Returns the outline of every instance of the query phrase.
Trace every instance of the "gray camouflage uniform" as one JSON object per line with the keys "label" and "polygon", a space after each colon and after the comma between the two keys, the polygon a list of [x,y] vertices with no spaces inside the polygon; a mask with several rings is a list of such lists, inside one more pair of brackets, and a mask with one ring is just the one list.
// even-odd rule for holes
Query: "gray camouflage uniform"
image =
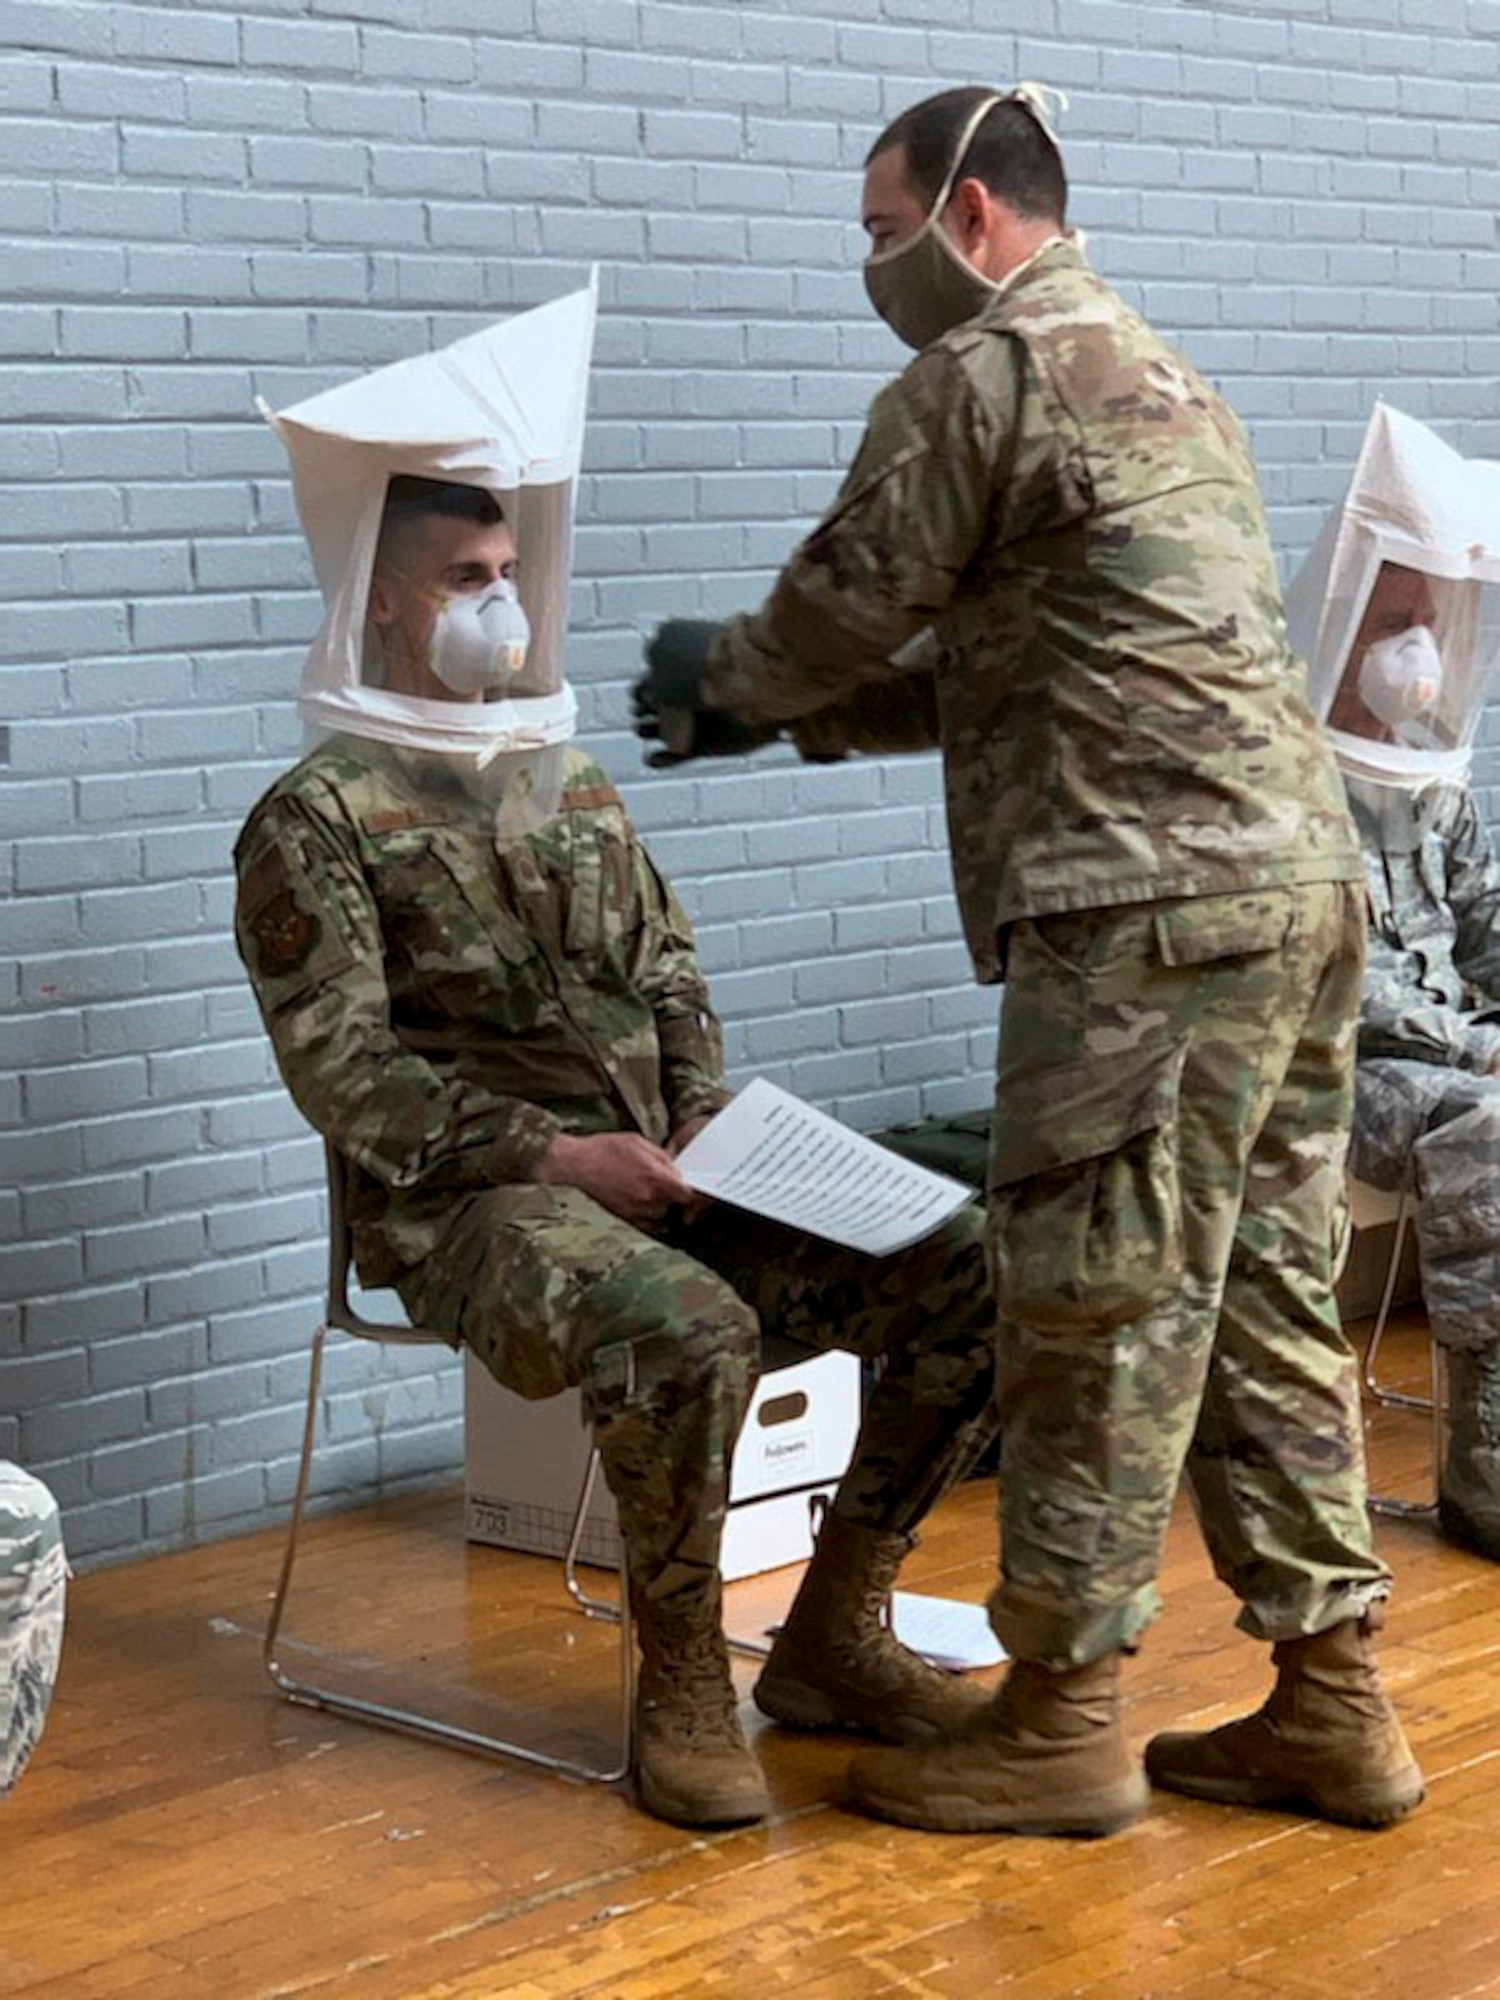
{"label": "gray camouflage uniform", "polygon": [[1052,1667],[1086,1662],[1133,1640],[1154,1614],[1161,1535],[1185,1466],[1218,1571],[1242,1599],[1244,1626],[1269,1640],[1313,1633],[1357,1615],[1389,1586],[1368,1534],[1356,1378],[1330,1290],[1349,1122],[1362,933],[1357,842],[1285,631],[1257,482],[1239,426],[1219,397],[1058,238],[1031,260],[983,313],[931,344],[878,397],[844,487],[756,614],[731,621],[712,651],[703,700],[744,721],[785,720],[805,754],[941,745],[959,906],[980,980],[1006,978],[990,1168],[991,1223],[1000,1309],[1002,1578],[990,1614],[1011,1653]]}
{"label": "gray camouflage uniform", "polygon": [[1388,1190],[1410,1185],[1419,1197],[1417,1219],[1425,1298],[1437,1338],[1453,1348],[1483,1347],[1500,1340],[1500,1075],[1500,870],[1472,794],[1465,785],[1443,784],[1416,795],[1391,791],[1385,812],[1372,811],[1355,788],[1352,802],[1364,845],[1370,928],[1361,1010],[1352,1164],[1359,1177]]}
{"label": "gray camouflage uniform", "polygon": [[657,1598],[691,1586],[716,1564],[731,1449],[744,1414],[764,1331],[817,1347],[839,1346],[883,1362],[837,1509],[863,1525],[906,1532],[993,1435],[992,1305],[980,1213],[971,1209],[910,1251],[874,1260],[722,1208],[645,1233],[574,1188],[539,1184],[534,1171],[557,1133],[637,1132],[656,1143],[725,1102],[720,1035],[683,911],[647,856],[608,777],[580,751],[569,752],[560,813],[528,838],[499,844],[482,831],[448,761],[342,737],[283,776],[251,814],[238,844],[237,937],[287,1084],[304,1115],[348,1160],[356,1263],[365,1284],[396,1286],[414,1319],[468,1343],[504,1385],[530,1398],[580,1384],[618,1506],[635,1584]]}
{"label": "gray camouflage uniform", "polygon": [[1445,1496],[1490,1519],[1492,1536],[1500,1540],[1500,1011],[1500,871],[1472,793],[1462,784],[1439,784],[1420,793],[1349,788],[1364,847],[1370,930],[1360,1029],[1352,1161],[1356,1174],[1381,1188],[1414,1190],[1423,1295],[1434,1337],[1462,1357],[1452,1375],[1454,1433],[1443,1475]]}
{"label": "gray camouflage uniform", "polygon": [[0,1461],[0,1799],[15,1786],[40,1737],[57,1677],[62,1643],[67,1569],[57,1504],[45,1484],[8,1462]]}

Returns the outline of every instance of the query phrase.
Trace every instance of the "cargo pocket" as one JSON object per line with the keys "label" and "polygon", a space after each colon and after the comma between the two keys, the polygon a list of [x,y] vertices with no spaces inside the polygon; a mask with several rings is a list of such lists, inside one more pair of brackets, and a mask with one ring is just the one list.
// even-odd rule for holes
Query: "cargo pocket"
{"label": "cargo pocket", "polygon": [[1045,1332],[1114,1327],[1140,1317],[1173,1295],[1183,1276],[1183,1255],[1177,1151],[1178,1100],[1186,1042],[1063,1064],[999,1081],[991,1144],[990,1189],[996,1289],[1001,1313],[1010,1321]]}
{"label": "cargo pocket", "polygon": [[1156,940],[1163,964],[1172,967],[1192,966],[1226,958],[1252,956],[1282,949],[1293,931],[1297,912],[1297,897],[1291,889],[1270,889],[1193,897],[1167,905],[1155,915]]}

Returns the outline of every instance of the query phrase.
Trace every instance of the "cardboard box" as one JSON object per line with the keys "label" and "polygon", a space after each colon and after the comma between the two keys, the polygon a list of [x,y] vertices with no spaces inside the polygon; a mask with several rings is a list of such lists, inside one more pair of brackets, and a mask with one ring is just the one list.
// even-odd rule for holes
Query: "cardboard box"
{"label": "cardboard box", "polygon": [[[860,1418],[861,1369],[857,1357],[835,1350],[762,1375],[733,1457],[721,1566],[726,1581],[804,1560],[812,1553],[814,1520],[822,1500],[830,1498],[852,1454]],[[469,1540],[561,1557],[565,1550],[592,1441],[581,1420],[577,1391],[531,1403],[501,1388],[473,1356],[465,1354],[466,1527]],[[615,1505],[600,1475],[592,1498],[580,1549],[581,1561],[617,1569],[620,1551]]]}

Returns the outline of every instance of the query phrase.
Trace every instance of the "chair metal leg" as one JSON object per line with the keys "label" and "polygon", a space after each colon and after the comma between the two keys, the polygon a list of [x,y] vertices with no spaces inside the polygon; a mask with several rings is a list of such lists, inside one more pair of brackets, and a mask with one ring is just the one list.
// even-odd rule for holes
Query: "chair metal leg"
{"label": "chair metal leg", "polygon": [[[628,1777],[634,1762],[635,1671],[633,1622],[629,1614],[628,1580],[622,1570],[619,1607],[608,1607],[620,1624],[620,1746],[616,1763],[602,1767],[553,1755],[415,1711],[364,1699],[305,1680],[287,1671],[277,1656],[276,1643],[292,1578],[311,1465],[323,1349],[329,1329],[325,1321],[314,1335],[309,1375],[309,1389],[299,1474],[281,1572],[263,1645],[263,1658],[267,1673],[280,1692],[295,1702],[491,1756],[513,1759],[579,1780],[609,1783]],[[578,1538],[588,1496],[587,1483],[573,1531]]]}
{"label": "chair metal leg", "polygon": [[1372,1493],[1367,1496],[1367,1506],[1370,1512],[1381,1516],[1410,1519],[1435,1517],[1438,1511],[1441,1487],[1442,1456],[1444,1447],[1443,1424],[1445,1409],[1442,1376],[1442,1349],[1429,1335],[1431,1382],[1431,1397],[1409,1397],[1404,1399],[1404,1406],[1427,1409],[1430,1418],[1431,1448],[1430,1497],[1426,1500],[1406,1500]]}
{"label": "chair metal leg", "polygon": [[1392,1389],[1380,1380],[1377,1370],[1378,1355],[1387,1329],[1408,1225],[1413,1211],[1413,1199],[1409,1190],[1403,1189],[1400,1196],[1392,1250],[1385,1278],[1382,1295],[1370,1341],[1365,1354],[1363,1376],[1364,1386],[1374,1401],[1383,1407],[1428,1410],[1432,1405],[1429,1397]]}
{"label": "chair metal leg", "polygon": [[[628,1605],[628,1569],[622,1544],[620,1563],[620,1603],[595,1597],[584,1590],[577,1576],[577,1559],[585,1527],[586,1516],[602,1461],[597,1445],[591,1452],[564,1559],[564,1582],[567,1590],[586,1617],[615,1622],[621,1617],[621,1605]],[[764,1661],[772,1649],[769,1641],[745,1639],[725,1632],[725,1644],[732,1653]],[[633,1717],[633,1686],[630,1695]]]}
{"label": "chair metal leg", "polygon": [[315,1435],[317,1403],[323,1352],[329,1329],[324,1321],[316,1328],[311,1349],[308,1393],[297,1482],[279,1579],[263,1643],[263,1660],[267,1673],[277,1685],[292,1698],[296,1680],[284,1673],[276,1654],[276,1643],[292,1578],[308,1482]]}
{"label": "chair metal leg", "polygon": [[1429,1333],[1430,1393],[1425,1395],[1392,1389],[1378,1377],[1378,1356],[1387,1329],[1408,1225],[1414,1211],[1414,1197],[1409,1189],[1401,1189],[1392,1248],[1373,1331],[1364,1357],[1363,1384],[1371,1399],[1380,1406],[1426,1412],[1430,1417],[1431,1433],[1430,1499],[1410,1500],[1372,1493],[1366,1495],[1369,1512],[1386,1517],[1411,1519],[1435,1517],[1438,1509],[1442,1463],[1444,1406],[1441,1350]]}
{"label": "chair metal leg", "polygon": [[600,1449],[596,1446],[592,1450],[587,1464],[564,1558],[564,1584],[569,1594],[586,1617],[618,1623],[628,1590],[628,1571],[622,1555],[620,1567],[620,1601],[595,1597],[586,1592],[578,1580],[577,1563],[587,1515],[602,1462]]}

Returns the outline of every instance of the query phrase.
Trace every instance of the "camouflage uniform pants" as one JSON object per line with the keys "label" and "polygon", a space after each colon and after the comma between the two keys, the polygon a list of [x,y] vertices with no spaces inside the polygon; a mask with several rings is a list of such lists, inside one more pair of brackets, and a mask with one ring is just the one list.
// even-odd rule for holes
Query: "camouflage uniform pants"
{"label": "camouflage uniform pants", "polygon": [[634,1585],[655,1598],[697,1585],[717,1564],[731,1456],[759,1363],[762,1332],[816,1349],[841,1348],[881,1363],[852,1462],[834,1502],[841,1515],[882,1530],[908,1531],[994,1436],[993,1303],[987,1278],[983,1212],[972,1207],[920,1244],[883,1259],[847,1251],[722,1205],[655,1236],[623,1222],[577,1189],[526,1185],[492,1189],[461,1206],[437,1251],[400,1286],[414,1319],[460,1336],[504,1386],[533,1399],[579,1385],[617,1505]]}
{"label": "camouflage uniform pants", "polygon": [[1000,1325],[1002,1573],[990,1616],[1013,1655],[1054,1666],[1086,1662],[1134,1641],[1160,1607],[1154,1584],[1173,1495],[1185,1467],[1216,1572],[1242,1600],[1241,1626],[1266,1640],[1312,1633],[1357,1615],[1389,1586],[1368,1530],[1357,1376],[1331,1294],[1348,1129],[1364,920],[1360,894],[1345,885],[1322,885],[1063,915],[1018,923],[1010,930],[991,1163],[991,1219]]}
{"label": "camouflage uniform pants", "polygon": [[1412,1188],[1417,1198],[1416,1223],[1424,1299],[1434,1336],[1449,1348],[1479,1350],[1500,1343],[1500,1079],[1415,1061],[1380,1058],[1359,1063],[1351,1160],[1356,1175],[1384,1189]]}
{"label": "camouflage uniform pants", "polygon": [[57,1676],[62,1641],[66,1569],[58,1506],[45,1485],[8,1462],[0,1461],[0,1799],[13,1788],[39,1739]]}

